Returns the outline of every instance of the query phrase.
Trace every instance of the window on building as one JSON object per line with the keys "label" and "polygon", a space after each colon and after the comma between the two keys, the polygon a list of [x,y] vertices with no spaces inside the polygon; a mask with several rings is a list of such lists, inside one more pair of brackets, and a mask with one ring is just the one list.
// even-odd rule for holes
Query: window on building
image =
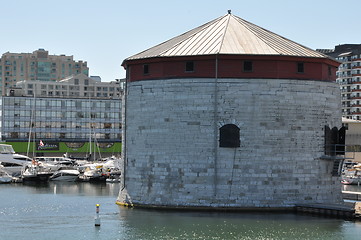
{"label": "window on building", "polygon": [[297,72],[300,73],[304,73],[304,63],[297,63]]}
{"label": "window on building", "polygon": [[251,61],[244,61],[243,64],[243,71],[246,72],[252,72],[253,70],[253,62]]}
{"label": "window on building", "polygon": [[185,67],[185,71],[188,72],[194,72],[194,62],[192,61],[187,61]]}
{"label": "window on building", "polygon": [[232,124],[229,124],[222,126],[219,131],[220,131],[219,147],[234,148],[240,147],[240,130],[236,125]]}
{"label": "window on building", "polygon": [[19,133],[17,132],[11,132],[10,135],[11,138],[19,138]]}
{"label": "window on building", "polygon": [[75,106],[77,109],[81,109],[82,107],[83,102],[80,101],[76,101],[75,104]]}
{"label": "window on building", "polygon": [[148,64],[144,64],[143,67],[143,74],[145,75],[149,74],[149,69],[150,71],[149,66]]}
{"label": "window on building", "polygon": [[325,132],[324,136],[325,148],[325,155],[333,156],[338,155],[343,155],[345,152],[345,137],[346,129],[344,126],[339,129],[337,127],[333,127],[332,129],[326,125],[324,130]]}

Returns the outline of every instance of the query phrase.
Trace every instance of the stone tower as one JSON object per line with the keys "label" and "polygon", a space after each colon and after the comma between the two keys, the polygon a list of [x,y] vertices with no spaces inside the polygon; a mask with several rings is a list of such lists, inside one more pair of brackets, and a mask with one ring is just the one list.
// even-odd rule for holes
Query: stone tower
{"label": "stone tower", "polygon": [[339,63],[324,55],[255,25],[230,13],[124,60],[123,65],[127,72],[125,117],[122,184],[117,204],[145,207],[193,208],[287,208],[299,203],[339,203],[341,199],[339,178],[332,169],[339,164],[333,154],[328,151],[326,129],[341,128],[341,120],[339,87],[335,82],[335,72]]}

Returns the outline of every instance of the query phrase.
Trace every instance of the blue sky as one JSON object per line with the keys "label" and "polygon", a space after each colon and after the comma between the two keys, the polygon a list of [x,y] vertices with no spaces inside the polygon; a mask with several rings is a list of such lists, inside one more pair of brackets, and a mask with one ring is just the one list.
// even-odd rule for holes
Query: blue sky
{"label": "blue sky", "polygon": [[90,75],[101,75],[103,82],[125,77],[125,71],[120,65],[124,59],[128,57],[226,14],[228,9],[232,9],[232,14],[313,49],[320,48],[332,48],[336,45],[347,43],[361,43],[361,0],[305,0],[301,1],[287,0],[192,0],[85,0],[63,0],[59,1],[39,0],[12,0],[1,4],[0,15],[1,28],[0,41],[0,53],[11,52],[31,52],[39,48],[43,48],[56,55],[62,54],[73,55],[75,60],[86,60],[90,69]]}

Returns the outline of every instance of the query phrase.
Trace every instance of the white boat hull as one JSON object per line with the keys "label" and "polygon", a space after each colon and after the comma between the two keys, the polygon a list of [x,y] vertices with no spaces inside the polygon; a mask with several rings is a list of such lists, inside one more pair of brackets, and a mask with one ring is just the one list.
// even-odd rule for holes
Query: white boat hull
{"label": "white boat hull", "polygon": [[51,176],[50,180],[53,181],[59,181],[72,182],[76,181],[78,178],[78,176],[71,176],[67,175],[69,176],[61,176],[53,178]]}
{"label": "white boat hull", "polygon": [[51,182],[52,181],[58,181],[75,182],[73,181],[79,180],[78,179],[80,172],[76,170],[60,170],[56,172],[50,177]]}
{"label": "white boat hull", "polygon": [[8,176],[0,176],[0,183],[10,183],[12,181],[12,177]]}
{"label": "white boat hull", "polygon": [[341,183],[345,184],[346,185],[361,185],[361,178],[345,178],[343,179],[342,179]]}
{"label": "white boat hull", "polygon": [[5,171],[9,173],[11,176],[18,177],[22,174],[21,173],[24,169],[24,167],[22,166],[10,166],[8,167],[3,167]]}

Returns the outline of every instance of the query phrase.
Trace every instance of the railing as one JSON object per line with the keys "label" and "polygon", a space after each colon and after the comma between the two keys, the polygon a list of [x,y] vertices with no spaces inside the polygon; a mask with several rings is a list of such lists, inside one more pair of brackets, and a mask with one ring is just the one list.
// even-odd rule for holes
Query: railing
{"label": "railing", "polygon": [[354,159],[355,157],[355,152],[353,151],[349,151],[351,146],[355,146],[354,145],[336,144],[329,144],[324,146],[325,152],[324,151],[325,154],[320,158],[325,159],[331,159],[329,160],[338,159]]}

